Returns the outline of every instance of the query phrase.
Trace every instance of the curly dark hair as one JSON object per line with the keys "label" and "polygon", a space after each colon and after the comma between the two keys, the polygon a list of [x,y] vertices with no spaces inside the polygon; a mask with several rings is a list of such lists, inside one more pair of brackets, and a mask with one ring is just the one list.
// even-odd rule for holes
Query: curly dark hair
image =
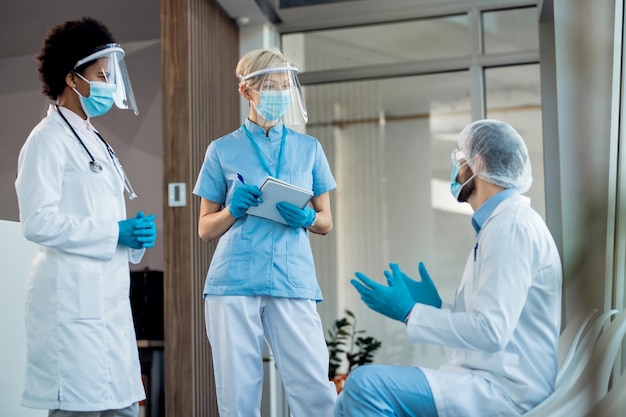
{"label": "curly dark hair", "polygon": [[76,62],[94,52],[99,47],[111,43],[115,43],[113,36],[107,27],[100,22],[90,17],[84,17],[79,19],[66,21],[51,28],[47,34],[40,52],[37,56],[39,77],[43,83],[43,94],[54,100],[62,93],[66,85],[65,78],[68,73],[73,70]]}

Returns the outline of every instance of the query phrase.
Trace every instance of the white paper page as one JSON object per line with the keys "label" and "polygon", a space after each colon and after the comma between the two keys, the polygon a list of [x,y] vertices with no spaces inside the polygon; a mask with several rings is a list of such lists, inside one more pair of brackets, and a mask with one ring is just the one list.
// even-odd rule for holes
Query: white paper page
{"label": "white paper page", "polygon": [[263,194],[262,196],[263,202],[257,206],[248,208],[247,214],[265,218],[284,224],[287,224],[276,208],[276,204],[280,202],[288,202],[301,208],[303,208],[309,203],[313,196],[313,192],[276,179],[272,177],[268,177],[260,188]]}

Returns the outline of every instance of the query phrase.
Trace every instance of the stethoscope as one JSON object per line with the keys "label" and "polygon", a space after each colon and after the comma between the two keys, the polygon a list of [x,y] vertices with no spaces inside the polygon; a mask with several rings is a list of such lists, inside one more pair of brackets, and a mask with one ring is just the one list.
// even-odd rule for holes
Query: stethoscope
{"label": "stethoscope", "polygon": [[[124,171],[119,159],[112,148],[97,131],[93,130],[94,134],[95,133],[105,146],[110,156],[117,173],[123,181],[125,189],[128,194],[129,199],[136,199],[138,196],[134,191],[130,182]],[[68,126],[87,153],[90,159],[89,166],[94,173],[101,173],[103,169],[102,165],[98,162],[97,162],[92,154],[81,139],[75,130],[60,110],[58,105],[54,104],[58,113]]]}

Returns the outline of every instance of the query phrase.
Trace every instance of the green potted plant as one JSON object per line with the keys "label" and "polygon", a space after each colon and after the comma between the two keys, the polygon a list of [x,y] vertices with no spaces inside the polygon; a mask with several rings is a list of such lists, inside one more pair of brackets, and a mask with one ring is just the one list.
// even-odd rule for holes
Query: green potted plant
{"label": "green potted plant", "polygon": [[[345,310],[346,317],[336,320],[332,329],[328,330],[329,339],[326,340],[329,353],[329,371],[328,375],[329,379],[335,382],[339,393],[343,387],[343,383],[350,372],[355,368],[361,365],[373,362],[374,354],[381,346],[381,342],[373,337],[369,336],[363,336],[365,330],[357,329],[357,321],[355,315],[349,310]],[[338,371],[344,361],[344,357],[348,365],[347,372],[339,373]]]}

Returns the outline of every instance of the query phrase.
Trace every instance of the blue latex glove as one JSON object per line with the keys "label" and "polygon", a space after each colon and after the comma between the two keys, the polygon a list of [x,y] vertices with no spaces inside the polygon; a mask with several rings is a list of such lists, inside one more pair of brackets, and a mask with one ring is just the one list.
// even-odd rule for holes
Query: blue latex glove
{"label": "blue latex glove", "polygon": [[294,228],[298,228],[302,227],[307,228],[311,226],[316,216],[316,213],[314,209],[307,205],[302,209],[288,202],[280,202],[276,204],[277,210],[290,227]]}
{"label": "blue latex glove", "polygon": [[351,283],[357,290],[360,294],[363,301],[369,308],[395,320],[404,321],[416,303],[408,289],[402,277],[397,274],[393,274],[388,271],[384,271],[389,286],[385,286],[372,280],[360,272],[356,272],[355,275],[358,280],[352,279]]}
{"label": "blue latex glove", "polygon": [[142,212],[138,212],[135,218],[118,221],[119,228],[118,243],[133,249],[140,249],[146,247],[152,247],[156,238],[156,229],[154,221],[154,215],[146,217]]}
{"label": "blue latex glove", "polygon": [[390,264],[393,274],[402,277],[413,299],[414,300],[419,303],[429,305],[438,308],[442,306],[442,301],[435,286],[423,262],[419,262],[418,268],[421,279],[421,281],[416,281],[401,271],[397,264]]}
{"label": "blue latex glove", "polygon": [[144,226],[135,229],[133,233],[137,241],[142,244],[142,248],[150,248],[154,246],[156,239],[157,232],[156,228],[155,219],[155,215],[145,216],[143,212],[139,211],[137,214],[136,218],[144,220],[139,226]]}
{"label": "blue latex glove", "polygon": [[244,184],[240,184],[235,188],[229,208],[230,213],[236,220],[242,217],[250,206],[258,206],[262,201],[261,197],[262,193],[257,186]]}

